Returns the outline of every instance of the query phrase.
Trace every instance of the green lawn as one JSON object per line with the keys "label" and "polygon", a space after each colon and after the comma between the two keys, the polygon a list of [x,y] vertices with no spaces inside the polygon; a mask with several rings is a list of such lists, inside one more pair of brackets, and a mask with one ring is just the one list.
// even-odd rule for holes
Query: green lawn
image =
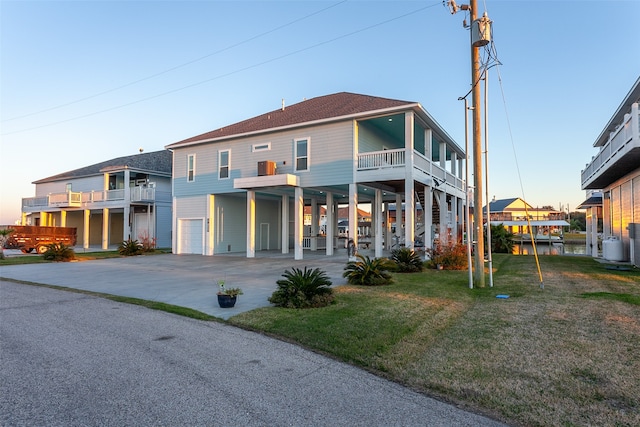
{"label": "green lawn", "polygon": [[[544,285],[542,290],[533,256],[494,255],[494,288],[468,290],[467,271],[427,271],[422,273],[395,275],[396,284],[380,287],[343,286],[336,288],[337,303],[327,308],[306,310],[263,308],[230,318],[233,324],[276,336],[362,367],[422,392],[445,399],[513,424],[532,426],[569,425],[640,426],[640,272],[609,271],[591,258],[548,256],[540,258]],[[497,299],[496,294],[509,294],[509,299]]]}

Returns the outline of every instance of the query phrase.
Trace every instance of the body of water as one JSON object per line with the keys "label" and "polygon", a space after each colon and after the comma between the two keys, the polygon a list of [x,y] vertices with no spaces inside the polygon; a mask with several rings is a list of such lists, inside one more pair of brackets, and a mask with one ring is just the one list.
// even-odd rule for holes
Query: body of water
{"label": "body of water", "polygon": [[[568,243],[547,243],[537,243],[536,248],[538,255],[562,255],[566,254],[575,255],[586,255],[586,245],[583,243],[578,244]],[[532,243],[525,243],[521,244],[519,243],[514,246],[513,254],[520,255],[533,255],[534,253]]]}

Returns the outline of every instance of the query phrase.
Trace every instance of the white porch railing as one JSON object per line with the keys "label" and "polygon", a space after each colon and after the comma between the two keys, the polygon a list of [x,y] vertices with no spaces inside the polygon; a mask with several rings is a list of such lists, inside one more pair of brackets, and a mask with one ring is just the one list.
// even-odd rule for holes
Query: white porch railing
{"label": "white porch railing", "polygon": [[378,169],[385,168],[401,167],[405,165],[405,149],[395,149],[391,150],[387,150],[358,154],[358,170]]}
{"label": "white porch railing", "polygon": [[622,157],[634,148],[640,147],[640,132],[637,130],[640,129],[640,109],[636,107],[632,109],[630,114],[625,115],[625,119],[621,125],[615,131],[611,133],[608,141],[582,172],[581,176],[583,188],[596,178],[602,172],[607,169],[607,165],[613,156]]}

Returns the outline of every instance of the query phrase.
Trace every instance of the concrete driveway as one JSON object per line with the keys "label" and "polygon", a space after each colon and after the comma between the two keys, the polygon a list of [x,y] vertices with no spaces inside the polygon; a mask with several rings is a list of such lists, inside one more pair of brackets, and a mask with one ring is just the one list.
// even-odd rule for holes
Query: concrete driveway
{"label": "concrete driveway", "polygon": [[[295,261],[292,254],[283,254],[276,252],[259,252],[256,258],[248,258],[238,255],[220,255],[212,256],[164,254],[73,262],[4,266],[0,267],[0,277],[98,292],[161,302],[194,309],[224,319],[239,313],[261,307],[269,306],[268,298],[277,288],[276,282],[288,268],[319,268],[327,273],[335,286],[347,283],[341,274],[347,261],[346,249],[331,257],[327,257],[323,252],[303,254],[306,259]],[[226,281],[226,287],[241,287],[244,293],[239,297],[235,307],[222,309],[218,306],[216,293],[218,289],[217,282],[220,278]]]}

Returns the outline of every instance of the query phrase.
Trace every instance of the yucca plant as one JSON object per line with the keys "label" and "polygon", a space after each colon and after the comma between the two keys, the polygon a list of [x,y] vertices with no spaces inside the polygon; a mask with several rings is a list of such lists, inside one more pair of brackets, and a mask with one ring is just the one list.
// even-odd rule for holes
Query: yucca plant
{"label": "yucca plant", "polygon": [[423,270],[423,261],[418,253],[413,250],[414,249],[404,247],[392,251],[390,259],[396,264],[396,271],[404,273],[415,272],[419,272]]}
{"label": "yucca plant", "polygon": [[387,271],[394,268],[393,262],[387,258],[376,258],[372,259],[368,256],[357,254],[358,260],[348,262],[344,270],[343,277],[347,278],[348,283],[354,285],[366,285],[370,286],[385,285],[392,283],[392,275]]}
{"label": "yucca plant", "polygon": [[305,265],[304,270],[294,267],[290,270],[286,270],[283,275],[284,279],[277,280],[278,289],[272,295],[268,300],[277,306],[288,308],[300,308],[323,307],[333,303],[333,291],[330,287],[332,283],[326,273],[318,268],[314,269],[308,269]]}
{"label": "yucca plant", "polygon": [[142,253],[142,249],[141,245],[137,240],[133,240],[130,238],[119,244],[118,251],[120,255],[130,256],[139,255]]}
{"label": "yucca plant", "polygon": [[46,251],[42,255],[45,260],[58,261],[56,262],[65,261],[69,261],[75,259],[75,253],[72,247],[65,245],[61,243],[53,243],[46,246]]}

